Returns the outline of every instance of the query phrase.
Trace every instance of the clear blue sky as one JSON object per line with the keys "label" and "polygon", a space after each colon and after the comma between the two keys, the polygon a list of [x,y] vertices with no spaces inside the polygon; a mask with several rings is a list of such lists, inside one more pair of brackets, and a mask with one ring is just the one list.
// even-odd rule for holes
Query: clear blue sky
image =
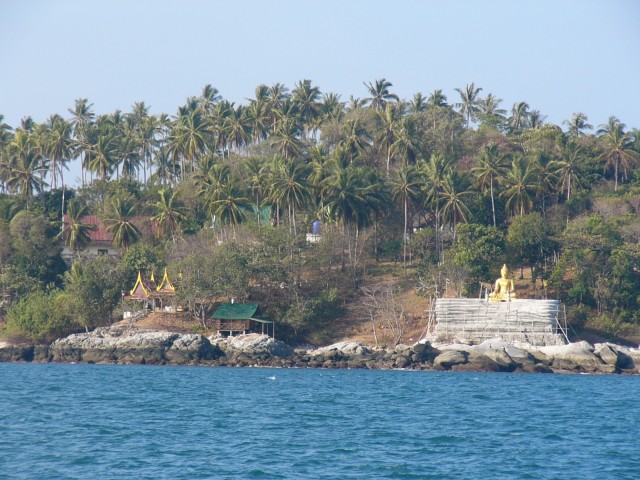
{"label": "clear blue sky", "polygon": [[211,83],[226,99],[240,103],[253,96],[256,85],[282,82],[292,89],[296,81],[309,78],[324,92],[339,92],[343,98],[367,96],[363,82],[384,77],[394,84],[393,91],[403,98],[441,88],[452,103],[460,98],[454,89],[471,82],[504,100],[502,107],[510,110],[514,102],[524,101],[547,116],[547,121],[559,124],[574,112],[583,111],[595,127],[613,114],[630,128],[640,128],[640,2],[633,0],[500,0],[378,1],[334,0],[324,1],[244,0],[213,1],[113,0],[0,0],[0,112],[11,126],[18,126],[21,118],[30,115],[39,123],[55,112],[66,117],[76,98],[88,98],[97,113],[110,113],[117,109],[127,112],[135,101],[145,101],[154,113],[174,113],[189,95],[199,95],[204,84]]}

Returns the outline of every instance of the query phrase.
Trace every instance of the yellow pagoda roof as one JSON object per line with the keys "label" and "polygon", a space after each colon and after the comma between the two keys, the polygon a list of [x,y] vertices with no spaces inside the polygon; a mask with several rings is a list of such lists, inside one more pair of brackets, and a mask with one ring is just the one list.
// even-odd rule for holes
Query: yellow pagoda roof
{"label": "yellow pagoda roof", "polygon": [[175,288],[170,281],[168,275],[167,270],[165,267],[162,280],[156,289],[157,292],[166,293],[175,293]]}

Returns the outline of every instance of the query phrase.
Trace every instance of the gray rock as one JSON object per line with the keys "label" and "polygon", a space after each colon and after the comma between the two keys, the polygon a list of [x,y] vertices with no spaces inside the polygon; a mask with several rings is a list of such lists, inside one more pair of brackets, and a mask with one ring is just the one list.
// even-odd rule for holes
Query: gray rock
{"label": "gray rock", "polygon": [[434,368],[449,369],[455,365],[463,364],[467,362],[468,353],[466,352],[455,350],[448,350],[450,351],[445,351],[436,357],[433,362]]}
{"label": "gray rock", "polygon": [[593,372],[600,371],[605,364],[600,358],[594,354],[594,347],[587,342],[582,341],[561,346],[540,347],[540,350],[552,358],[552,363],[551,365],[554,370],[563,370]]}

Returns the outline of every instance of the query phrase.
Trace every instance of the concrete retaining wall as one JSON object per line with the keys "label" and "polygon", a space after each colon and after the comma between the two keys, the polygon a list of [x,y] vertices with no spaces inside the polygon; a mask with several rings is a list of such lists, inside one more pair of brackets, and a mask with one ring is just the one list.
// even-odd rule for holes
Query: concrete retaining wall
{"label": "concrete retaining wall", "polygon": [[558,320],[563,314],[559,300],[540,300],[518,299],[507,302],[491,302],[479,299],[459,298],[457,299],[437,299],[435,309],[435,329],[429,336],[432,341],[440,342],[456,340],[465,340],[476,342],[498,337],[510,342],[519,341],[541,346],[552,345],[561,345],[565,343]]}

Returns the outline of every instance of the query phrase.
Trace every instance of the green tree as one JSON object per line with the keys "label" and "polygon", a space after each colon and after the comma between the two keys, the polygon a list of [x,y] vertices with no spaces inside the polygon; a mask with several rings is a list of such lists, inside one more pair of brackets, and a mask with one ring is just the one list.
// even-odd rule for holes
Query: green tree
{"label": "green tree", "polygon": [[572,138],[577,138],[585,135],[584,130],[588,130],[594,127],[588,123],[588,117],[583,113],[579,112],[577,113],[573,113],[571,120],[564,120],[562,123],[567,126],[567,135]]}
{"label": "green tree", "polygon": [[539,189],[537,182],[537,172],[534,165],[520,156],[513,161],[511,170],[507,172],[504,178],[505,189],[501,194],[506,200],[505,209],[515,215],[516,213],[521,216],[533,209],[535,195]]}
{"label": "green tree", "polygon": [[364,100],[373,110],[383,110],[389,101],[399,102],[399,98],[397,95],[390,92],[390,88],[394,85],[384,78],[381,78],[372,83],[363,82],[367,89],[370,96]]}
{"label": "green tree", "polygon": [[462,100],[454,105],[460,110],[460,114],[466,119],[466,125],[467,129],[471,129],[471,122],[475,121],[480,111],[480,100],[479,95],[483,88],[476,88],[473,82],[471,84],[467,84],[464,89],[457,88],[455,89],[459,94]]}
{"label": "green tree", "polygon": [[617,191],[621,169],[623,179],[627,179],[627,173],[633,162],[637,161],[640,157],[640,155],[632,149],[632,144],[630,136],[624,130],[625,126],[614,118],[610,120],[609,125],[603,125],[597,132],[602,139],[603,151],[599,158],[605,162],[605,170],[613,167],[614,173],[614,191]]}
{"label": "green tree", "polygon": [[67,246],[75,253],[89,245],[91,242],[90,232],[96,229],[96,225],[81,222],[87,213],[87,207],[80,204],[75,200],[70,200],[67,206],[67,211],[66,215],[67,223],[63,232],[64,241]]}
{"label": "green tree", "polygon": [[406,270],[407,243],[408,237],[409,206],[417,201],[420,195],[420,187],[422,180],[415,168],[404,166],[396,172],[390,183],[392,193],[395,200],[399,200],[402,206],[404,219],[403,238],[403,268]]}
{"label": "green tree", "polygon": [[477,158],[477,166],[472,170],[476,175],[481,191],[485,191],[488,185],[490,193],[492,210],[493,226],[496,227],[495,201],[494,194],[494,185],[502,179],[508,170],[508,164],[511,159],[511,155],[502,153],[496,143],[491,142],[485,145],[481,150]]}
{"label": "green tree", "polygon": [[157,214],[150,218],[157,224],[157,237],[160,238],[169,235],[175,245],[177,238],[181,236],[182,232],[180,223],[186,221],[186,215],[184,209],[180,203],[176,198],[177,192],[171,192],[161,188],[158,192],[158,200],[154,205]]}
{"label": "green tree", "polygon": [[537,277],[544,279],[545,275],[544,269],[545,263],[545,259],[550,255],[553,244],[549,236],[549,229],[541,214],[537,212],[533,212],[525,215],[514,218],[509,227],[507,235],[507,247],[511,250],[511,255],[521,266],[528,265],[531,270],[531,281],[534,286]]}
{"label": "green tree", "polygon": [[105,222],[107,231],[113,235],[113,243],[116,247],[126,249],[140,239],[141,233],[138,227],[133,223],[132,219],[136,210],[136,205],[131,198],[112,197],[108,199],[105,215]]}

